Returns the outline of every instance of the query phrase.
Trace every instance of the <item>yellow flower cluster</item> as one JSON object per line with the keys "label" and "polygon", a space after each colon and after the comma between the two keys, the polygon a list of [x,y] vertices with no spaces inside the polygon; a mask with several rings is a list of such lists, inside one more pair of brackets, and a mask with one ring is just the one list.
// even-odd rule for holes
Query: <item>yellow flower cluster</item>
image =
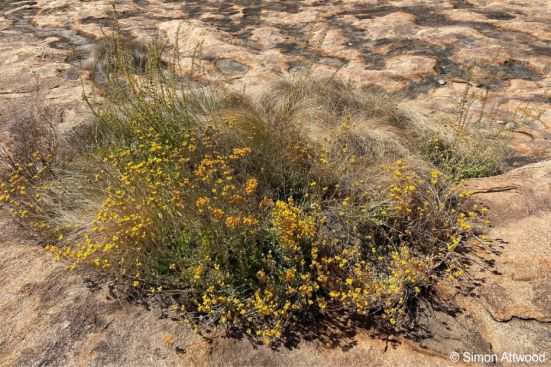
{"label": "yellow flower cluster", "polygon": [[49,183],[43,179],[51,172],[51,168],[53,157],[51,154],[44,155],[37,151],[33,151],[26,163],[20,163],[14,162],[8,177],[4,180],[0,181],[0,204],[5,203],[12,214],[21,221],[26,223],[35,231],[39,232],[44,239],[52,239],[59,238],[63,236],[62,230],[58,224],[53,223],[49,215],[53,210],[45,203],[44,193],[47,193],[49,189]]}
{"label": "yellow flower cluster", "polygon": [[315,232],[315,227],[313,219],[309,217],[304,217],[304,215],[298,207],[294,205],[293,201],[290,199],[288,203],[281,201],[277,201],[272,212],[272,225],[276,232],[280,245],[287,249],[295,252],[300,250],[300,241],[311,238],[314,238]]}

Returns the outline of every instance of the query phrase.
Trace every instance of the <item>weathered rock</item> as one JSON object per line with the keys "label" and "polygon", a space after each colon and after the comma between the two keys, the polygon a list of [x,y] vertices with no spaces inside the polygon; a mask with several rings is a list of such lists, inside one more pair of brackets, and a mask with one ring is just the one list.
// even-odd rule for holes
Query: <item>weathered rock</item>
{"label": "weathered rock", "polygon": [[242,74],[248,71],[248,67],[236,61],[228,59],[220,59],[215,62],[215,65],[221,73],[227,76],[232,76],[238,74]]}
{"label": "weathered rock", "polygon": [[[468,184],[476,199],[489,206],[493,224],[490,235],[501,243],[478,251],[470,272],[476,286],[468,292],[459,292],[453,284],[439,283],[436,293],[443,303],[426,303],[420,310],[419,340],[398,340],[396,344],[387,343],[363,331],[354,336],[342,336],[337,347],[322,338],[299,344],[296,349],[275,351],[265,348],[254,349],[246,340],[218,339],[209,344],[178,323],[158,317],[158,313],[116,298],[107,290],[75,273],[68,273],[43,250],[20,236],[20,230],[0,210],[0,336],[1,365],[292,365],[455,366],[448,358],[451,352],[496,353],[537,353],[551,350],[551,278],[551,162],[547,161],[524,166],[498,177],[475,180]],[[404,105],[414,112],[447,122],[467,90],[481,96],[489,83],[488,105],[476,99],[472,108],[493,111],[487,120],[501,127],[513,122],[511,146],[518,152],[513,162],[520,165],[551,157],[551,110],[548,90],[551,86],[551,3],[545,0],[519,1],[402,0],[389,2],[357,0],[328,2],[310,0],[253,2],[204,0],[179,2],[118,0],[116,4],[121,31],[137,41],[148,42],[157,30],[172,46],[178,38],[184,68],[196,64],[207,79],[226,82],[228,87],[255,95],[261,92],[268,82],[297,71],[308,71],[315,75],[333,75],[355,83],[405,95]],[[0,2],[0,143],[8,141],[10,127],[25,120],[28,108],[36,103],[59,112],[56,122],[62,132],[83,124],[88,114],[81,100],[82,87],[90,85],[79,65],[87,57],[94,41],[110,34],[112,1],[39,0]],[[177,344],[169,349],[161,341],[168,334],[175,336]]]}
{"label": "weathered rock", "polygon": [[414,80],[421,80],[425,77],[431,76],[436,74],[436,67],[437,63],[435,59],[427,57],[419,56],[401,55],[403,56],[396,56],[385,61],[385,68],[387,69],[392,73],[401,77],[408,78]]}

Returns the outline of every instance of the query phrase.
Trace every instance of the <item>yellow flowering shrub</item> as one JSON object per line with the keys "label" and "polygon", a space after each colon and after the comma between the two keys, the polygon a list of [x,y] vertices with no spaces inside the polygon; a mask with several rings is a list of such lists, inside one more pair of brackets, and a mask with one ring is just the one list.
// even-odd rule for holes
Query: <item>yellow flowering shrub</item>
{"label": "yellow flowering shrub", "polygon": [[[461,264],[457,254],[464,242],[472,237],[472,225],[485,211],[477,208],[463,209],[466,193],[436,170],[428,174],[415,173],[401,160],[384,170],[391,183],[380,188],[368,187],[361,175],[370,158],[343,136],[354,134],[349,117],[340,120],[325,145],[310,137],[287,115],[264,115],[241,99],[230,112],[227,98],[205,107],[205,96],[196,97],[196,91],[182,90],[154,62],[149,64],[145,76],[135,77],[129,71],[108,79],[107,100],[99,104],[89,101],[97,121],[96,147],[84,158],[95,169],[89,176],[95,188],[94,195],[83,189],[82,196],[97,197],[93,219],[84,226],[45,224],[54,234],[46,248],[69,267],[105,272],[147,295],[170,302],[169,311],[191,325],[199,332],[216,329],[243,333],[263,344],[277,343],[303,316],[315,311],[331,318],[333,314],[370,316],[383,326],[399,329],[408,321],[407,303],[441,276],[460,276]],[[20,218],[40,228],[40,193],[48,192],[48,178],[30,182],[18,167],[0,186],[0,201],[7,203]]]}

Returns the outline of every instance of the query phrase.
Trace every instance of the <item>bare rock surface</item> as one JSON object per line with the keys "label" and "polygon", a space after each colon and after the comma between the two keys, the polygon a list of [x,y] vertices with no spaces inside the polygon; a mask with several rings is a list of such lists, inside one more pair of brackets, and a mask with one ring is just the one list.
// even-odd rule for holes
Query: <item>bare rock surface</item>
{"label": "bare rock surface", "polygon": [[[370,330],[354,331],[335,340],[325,334],[279,350],[255,348],[246,340],[218,339],[208,343],[177,322],[160,318],[160,311],[130,302],[82,275],[66,271],[35,243],[27,239],[0,207],[0,366],[274,365],[429,366],[462,365],[448,360],[451,352],[496,353],[547,353],[547,365],[551,365],[551,140],[551,2],[545,0],[519,1],[452,0],[346,1],[200,1],[115,1],[122,32],[135,40],[148,42],[156,31],[172,45],[178,37],[183,66],[197,62],[206,78],[256,96],[267,82],[307,70],[314,75],[335,75],[366,87],[397,93],[404,98],[404,106],[438,121],[447,121],[467,89],[476,91],[490,83],[489,101],[495,118],[487,123],[508,125],[512,131],[515,155],[510,166],[522,166],[502,175],[468,182],[475,199],[488,206],[492,217],[491,237],[500,240],[490,248],[475,249],[467,292],[443,281],[437,288],[434,302],[423,303],[419,315],[420,328],[415,338],[399,338],[391,342],[374,336]],[[112,5],[111,1],[46,0],[24,1],[0,0],[0,142],[9,142],[11,128],[28,120],[31,107],[52,108],[60,129],[70,129],[82,123],[88,116],[80,95],[89,82],[79,66],[88,56],[94,42],[110,32]],[[165,335],[175,336],[176,344],[168,348],[163,342]],[[513,119],[522,112],[523,121]],[[474,108],[482,108],[482,100]]]}
{"label": "bare rock surface", "polygon": [[544,323],[551,322],[551,230],[551,196],[551,160],[522,167],[501,176],[470,182],[476,197],[491,208],[494,225],[490,232],[491,236],[501,243],[496,249],[499,256],[495,256],[493,265],[480,288],[482,303],[493,319],[505,322],[515,319],[535,320]]}

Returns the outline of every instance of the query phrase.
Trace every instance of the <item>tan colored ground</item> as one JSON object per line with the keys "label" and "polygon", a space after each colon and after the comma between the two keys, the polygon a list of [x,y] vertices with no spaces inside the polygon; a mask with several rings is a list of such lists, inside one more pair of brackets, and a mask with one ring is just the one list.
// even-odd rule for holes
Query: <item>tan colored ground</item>
{"label": "tan colored ground", "polygon": [[[156,29],[166,40],[173,41],[178,30],[184,65],[189,62],[194,49],[201,43],[198,61],[209,78],[254,95],[273,79],[309,68],[313,74],[334,74],[367,87],[386,90],[403,96],[405,107],[433,121],[451,114],[467,84],[476,87],[493,74],[491,99],[494,110],[487,123],[519,123],[513,114],[527,105],[523,126],[513,126],[515,154],[509,158],[510,167],[519,167],[501,176],[469,182],[476,198],[490,206],[494,225],[490,234],[501,241],[495,248],[479,251],[473,268],[470,294],[458,291],[450,284],[440,284],[435,295],[450,306],[443,309],[436,303],[421,306],[417,339],[391,343],[372,336],[371,330],[340,337],[336,346],[324,335],[275,352],[266,348],[253,348],[246,340],[219,339],[209,344],[173,320],[159,319],[159,311],[116,298],[105,288],[79,274],[67,273],[0,211],[0,366],[282,365],[423,366],[458,365],[447,358],[452,351],[486,353],[547,353],[547,365],[551,365],[551,100],[551,3],[545,0],[519,1],[450,0],[354,1],[116,1],[123,31],[137,40],[148,40]],[[34,103],[54,109],[54,119],[62,131],[78,126],[88,115],[82,103],[79,60],[86,57],[95,38],[109,31],[110,1],[44,0],[13,2],[0,0],[0,142],[8,142],[14,125],[27,123]],[[168,334],[175,336],[177,344],[167,348],[162,340]]]}

